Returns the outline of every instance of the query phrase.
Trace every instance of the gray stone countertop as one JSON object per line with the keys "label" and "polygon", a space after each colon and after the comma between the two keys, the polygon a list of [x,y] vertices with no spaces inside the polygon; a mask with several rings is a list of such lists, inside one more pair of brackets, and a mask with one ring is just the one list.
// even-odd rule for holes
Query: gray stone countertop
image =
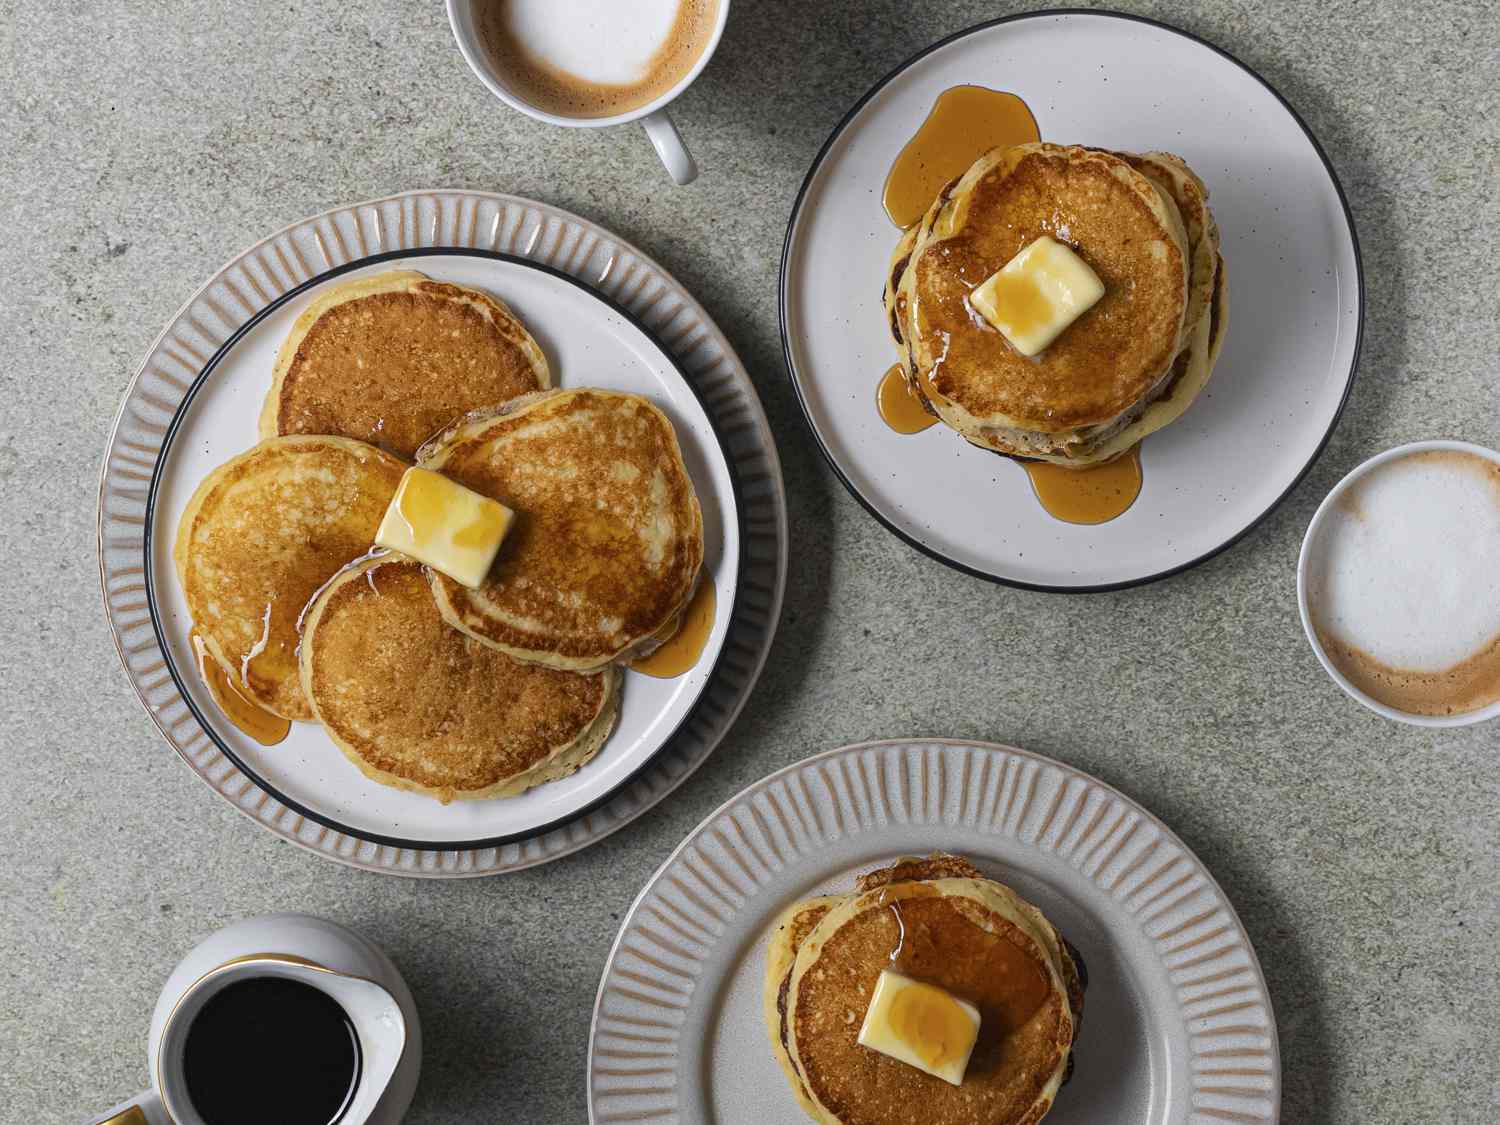
{"label": "gray stone countertop", "polygon": [[[1013,742],[1088,770],[1141,801],[1180,833],[1222,882],[1256,945],[1278,1013],[1288,1123],[1492,1122],[1500,1118],[1499,723],[1446,733],[1394,726],[1350,703],[1320,670],[1298,627],[1293,576],[1299,541],[1316,502],[1358,460],[1403,440],[1452,435],[1497,447],[1500,47],[1494,6],[1477,2],[1121,3],[1202,35],[1255,67],[1307,117],[1347,188],[1363,246],[1369,298],[1364,357],[1347,413],[1319,463],[1277,512],[1233,550],[1188,573],[1142,589],[1076,598],[1015,591],[964,577],[902,545],[851,500],[816,452],[783,372],[775,309],[778,256],[791,202],[816,149],[857,96],[914,50],[1013,6],[973,1],[739,0],[719,54],[675,111],[705,171],[696,186],[672,189],[639,129],[553,130],[504,109],[472,78],[450,40],[441,4],[393,0],[271,4],[0,1],[0,193],[8,234],[0,243],[0,525],[6,529],[0,612],[0,1122],[75,1121],[144,1086],[148,1013],[170,966],[207,931],[254,912],[306,909],[361,928],[392,953],[418,996],[428,1042],[412,1122],[583,1121],[587,1029],[598,976],[621,915],[652,870],[707,812],[754,779],[818,750],[872,737],[935,733]],[[794,547],[785,612],[767,670],[738,725],[704,768],[663,805],[595,848],[508,878],[444,883],[359,874],[280,842],[209,792],[159,739],[116,661],[100,604],[94,543],[97,472],[111,416],[136,364],[170,314],[220,263],[265,234],[330,206],[419,186],[460,186],[532,195],[599,221],[658,256],[716,317],[752,371],[785,460]]]}

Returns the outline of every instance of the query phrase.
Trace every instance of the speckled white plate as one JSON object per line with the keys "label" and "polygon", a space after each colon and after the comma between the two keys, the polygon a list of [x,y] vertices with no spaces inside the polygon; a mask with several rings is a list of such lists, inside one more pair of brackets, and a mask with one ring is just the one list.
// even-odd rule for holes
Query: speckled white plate
{"label": "speckled white plate", "polygon": [[[211,281],[164,332],[128,393],[109,449],[101,491],[101,568],[111,622],[136,690],[167,738],[214,788],[271,830],[336,859],[405,874],[479,874],[522,867],[575,850],[621,825],[669,791],[708,754],[736,715],[764,660],[779,604],[785,555],[784,503],[774,448],[748,377],[702,309],[648,258],[589,223],[538,203],[477,193],[418,192],[335,211],[297,225],[246,252]],[[277,346],[301,308],[336,278],[403,267],[495,292],[524,319],[550,356],[557,384],[634,390],[649,396],[673,418],[705,514],[706,562],[721,608],[704,657],[693,671],[672,681],[627,674],[618,727],[598,757],[573,776],[513,799],[442,804],[372,783],[351,766],[316,724],[295,724],[288,740],[262,748],[224,720],[194,673],[186,611],[169,557],[177,520],[190,492],[210,469],[256,442],[255,423]]]}
{"label": "speckled white plate", "polygon": [[[1218,48],[1165,25],[1125,15],[1071,11],[1022,14],[961,32],[910,59],[866,94],[834,131],[812,166],[793,211],[783,255],[780,308],[785,352],[795,388],[818,443],[851,492],[888,527],[917,548],[965,572],[1016,586],[1084,592],[1138,584],[1179,572],[1228,547],[1274,508],[1313,464],[1341,413],[1357,364],[1363,316],[1363,282],[1353,222],[1333,170],[1305,123],[1263,79]],[[911,437],[889,431],[875,411],[875,385],[896,358],[881,304],[881,281],[898,234],[882,209],[881,194],[888,169],[943,91],[962,83],[1016,92],[1030,104],[1045,140],[1132,150],[1166,149],[1184,156],[1209,185],[1229,278],[1230,312],[1226,347],[1207,390],[1184,417],[1143,443],[1144,487],[1134,506],[1111,523],[1089,527],[1055,521],[1039,507],[1021,467],[969,444],[941,424]]]}
{"label": "speckled white plate", "polygon": [[647,884],[625,918],[601,980],[591,1032],[587,1096],[591,1122],[800,1125],[806,1121],[770,1051],[761,1006],[765,943],[778,912],[802,896],[849,890],[853,877],[902,855],[944,850],[964,855],[1041,907],[1081,952],[1090,976],[1073,1080],[1060,1092],[1047,1124],[1182,1125],[1277,1122],[1279,1118],[1280,1064],[1272,1007],[1254,951],[1232,907],[1203,865],[1164,824],[1119,792],[1060,763],[1010,747],[944,740],[870,742],[817,755],[754,784],[714,812],[681,844]]}

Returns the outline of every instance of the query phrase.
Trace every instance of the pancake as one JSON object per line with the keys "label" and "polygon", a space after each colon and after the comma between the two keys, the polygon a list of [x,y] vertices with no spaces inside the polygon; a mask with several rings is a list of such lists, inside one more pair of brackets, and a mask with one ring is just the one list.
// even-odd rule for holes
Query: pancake
{"label": "pancake", "polygon": [[1185,324],[1196,325],[1206,312],[1214,291],[1219,253],[1219,231],[1207,203],[1209,192],[1203,182],[1180,157],[1164,152],[1133,154],[1117,152],[1117,156],[1145,175],[1173,199],[1183,222],[1190,253],[1190,278]]}
{"label": "pancake", "polygon": [[[915,1120],[911,1106],[922,1105],[921,1121],[958,1125],[969,1122],[1000,1125],[1041,1120],[1070,1070],[1072,1044],[1081,1018],[1083,979],[1070,949],[1038,910],[958,857],[936,855],[925,860],[907,859],[860,879],[856,893],[795,903],[779,920],[770,940],[765,1010],[774,1050],[804,1108],[817,1122],[853,1125],[904,1125]],[[858,1044],[858,1032],[878,974],[887,967],[936,985],[979,1007],[982,1017],[979,1038],[962,1084],[957,1087]]]}
{"label": "pancake", "polygon": [[[906,300],[905,339],[920,386],[941,417],[962,433],[1003,429],[1056,437],[1039,443],[1042,452],[1059,452],[1080,429],[1110,423],[1151,393],[1167,373],[1192,327],[1185,323],[1190,260],[1186,233],[1174,201],[1164,190],[1116,156],[1095,150],[1038,143],[997,149],[983,157],[941,195],[927,215],[897,296]],[[1069,244],[1096,272],[1105,286],[1104,296],[1037,357],[1024,357],[969,308],[968,293],[1043,233]]]}
{"label": "pancake", "polygon": [[[1181,417],[1207,384],[1221,352],[1227,328],[1227,278],[1221,257],[1216,257],[1213,293],[1183,351],[1178,355],[1160,393],[1119,419],[1116,424],[1092,434],[1087,442],[1063,455],[1033,454],[1034,459],[1081,467],[1106,463],[1121,456],[1146,437]],[[1012,452],[1004,437],[992,441],[989,434],[982,432],[967,436],[972,443],[1006,454]]]}
{"label": "pancake", "polygon": [[224,668],[239,691],[275,714],[299,721],[314,717],[299,684],[296,652],[300,617],[313,594],[344,565],[367,552],[406,466],[398,459],[371,446],[341,437],[292,436],[269,439],[211,472],[199,485],[181,515],[173,557],[191,617],[208,653]]}
{"label": "pancake", "polygon": [[296,433],[337,434],[365,441],[410,459],[422,443],[463,414],[503,403],[518,395],[548,388],[552,381],[544,354],[524,326],[500,300],[480,291],[432,280],[415,271],[394,271],[342,283],[323,292],[298,318],[279,352],[259,424],[262,437]]}
{"label": "pancake", "polygon": [[782,1018],[786,1000],[786,992],[797,951],[820,921],[845,896],[820,896],[795,903],[782,914],[774,925],[767,952],[767,966],[763,990],[764,1017],[774,1056],[784,1072],[802,1109],[816,1119],[818,1111],[797,1073],[788,1053],[785,1024]]}
{"label": "pancake", "polygon": [[[1207,204],[1208,190],[1182,159],[1164,151],[1141,154],[1099,153],[1125,162],[1155,187],[1157,195],[1177,212],[1186,243],[1189,272],[1181,344],[1171,363],[1142,398],[1106,422],[1059,431],[1048,428],[1032,430],[1006,424],[979,424],[942,398],[913,353],[916,334],[911,313],[911,265],[929,231],[952,204],[964,176],[944,187],[922,222],[905,233],[891,257],[882,301],[910,388],[923,404],[974,444],[1001,454],[1080,468],[1105,463],[1124,454],[1141,439],[1179,418],[1206,384],[1221,349],[1227,317],[1227,297],[1217,225]],[[984,160],[994,161],[998,154],[992,152]]]}
{"label": "pancake", "polygon": [[443,617],[458,629],[518,659],[582,672],[641,655],[659,645],[695,590],[704,552],[702,514],[670,420],[638,395],[583,389],[539,393],[457,423],[420,451],[419,462],[515,510],[517,519],[483,585],[475,591],[433,572],[433,591]]}
{"label": "pancake", "polygon": [[300,657],[301,688],[333,741],[368,778],[393,787],[423,793],[443,801],[513,796],[544,782],[566,776],[593,758],[610,734],[618,711],[620,674],[613,667],[591,676],[522,664],[449,628],[436,610],[422,565],[393,553],[360,560],[336,576],[309,607]]}

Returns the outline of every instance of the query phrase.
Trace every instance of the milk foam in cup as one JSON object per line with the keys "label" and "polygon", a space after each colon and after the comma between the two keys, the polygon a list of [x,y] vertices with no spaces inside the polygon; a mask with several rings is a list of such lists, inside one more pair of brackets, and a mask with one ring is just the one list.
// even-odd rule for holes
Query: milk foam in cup
{"label": "milk foam in cup", "polygon": [[692,83],[715,51],[727,20],[729,0],[490,0],[447,0],[448,17],[457,43],[470,68],[496,97],[537,120],[568,127],[599,127],[639,120],[668,172],[679,185],[691,182],[697,176],[697,166],[665,108]]}
{"label": "milk foam in cup", "polygon": [[1422,725],[1460,725],[1500,715],[1500,454],[1468,443],[1438,441],[1403,446],[1380,455],[1356,469],[1325,500],[1310,524],[1299,564],[1299,600],[1305,630],[1321,662],[1346,693],[1385,716]]}

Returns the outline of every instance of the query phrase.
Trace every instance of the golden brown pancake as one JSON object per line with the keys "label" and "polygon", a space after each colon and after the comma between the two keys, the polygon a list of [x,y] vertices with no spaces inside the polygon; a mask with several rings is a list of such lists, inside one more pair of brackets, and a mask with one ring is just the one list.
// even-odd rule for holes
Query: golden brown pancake
{"label": "golden brown pancake", "polygon": [[302,721],[314,717],[299,684],[296,653],[300,616],[313,594],[345,564],[367,552],[406,465],[396,458],[367,444],[335,436],[289,436],[269,439],[211,472],[199,485],[183,512],[174,548],[174,561],[192,619],[210,654],[222,666],[242,693],[277,715]]}
{"label": "golden brown pancake", "polygon": [[[1123,455],[1143,439],[1181,417],[1208,383],[1221,352],[1227,329],[1227,279],[1222,258],[1216,257],[1212,295],[1185,347],[1179,354],[1159,392],[1121,420],[1119,424],[1097,434],[1065,456],[1038,454],[1039,459],[1082,467],[1103,464]],[[981,431],[965,437],[976,445],[1006,454],[1013,452],[1005,439]]]}
{"label": "golden brown pancake", "polygon": [[445,619],[466,633],[518,659],[584,672],[653,648],[693,594],[704,554],[702,515],[670,421],[647,400],[637,395],[582,389],[529,395],[496,412],[475,416],[456,424],[420,451],[418,462],[510,507],[517,517],[484,584],[474,591],[434,572],[433,591]]}
{"label": "golden brown pancake", "polygon": [[1209,193],[1206,186],[1181,158],[1166,152],[1135,154],[1116,152],[1117,156],[1145,175],[1173,199],[1183,222],[1190,254],[1189,298],[1184,320],[1187,325],[1196,325],[1205,312],[1215,287],[1216,264],[1219,259],[1219,230],[1207,203]]}
{"label": "golden brown pancake", "polygon": [[[882,301],[910,388],[924,406],[976,445],[1004,454],[1081,468],[1105,463],[1122,455],[1144,437],[1181,416],[1206,383],[1222,346],[1227,307],[1218,229],[1207,203],[1208,190],[1181,158],[1162,152],[1138,154],[1097,152],[1099,156],[1123,161],[1154,186],[1157,202],[1178,216],[1190,271],[1180,346],[1170,365],[1139,400],[1107,422],[1057,430],[1050,425],[1033,431],[1004,421],[981,422],[938,392],[918,357],[912,307],[912,260],[920,255],[932,228],[961,205],[959,187],[969,176],[951,182],[939,194],[923,221],[903,235],[889,263]],[[994,164],[1005,150],[996,150],[976,164]]]}
{"label": "golden brown pancake", "polygon": [[[963,433],[987,425],[1056,434],[1112,421],[1150,393],[1166,373],[1184,343],[1189,270],[1186,234],[1172,198],[1123,160],[1101,151],[1037,143],[996,150],[977,162],[930,210],[901,287],[908,304],[907,343],[926,390],[940,414]],[[1044,233],[1068,244],[1093,268],[1105,286],[1104,296],[1037,357],[1024,357],[969,308],[968,293]]]}
{"label": "golden brown pancake", "polygon": [[436,610],[422,565],[394,554],[358,561],[330,582],[308,611],[299,668],[303,689],[331,738],[360,770],[379,783],[428,794],[442,801],[509,796],[575,771],[595,755],[610,733],[617,713],[620,675],[613,667],[590,676],[522,664],[448,627]]}
{"label": "golden brown pancake", "polygon": [[502,302],[484,292],[432,280],[415,271],[395,271],[342,283],[324,292],[301,314],[281,348],[260,423],[262,437],[298,433],[343,435],[371,443],[408,459],[430,437],[461,416],[552,385],[544,354],[524,326]]}
{"label": "golden brown pancake", "polygon": [[[799,902],[784,913],[772,935],[766,987],[767,1023],[777,1055],[804,1107],[817,1122],[875,1125],[911,1122],[913,1105],[922,1105],[921,1120],[953,1125],[1036,1122],[1045,1114],[1068,1069],[1082,1007],[1082,980],[1068,948],[1040,912],[957,856],[933,856],[925,860],[907,859],[860,879],[855,894]],[[878,974],[887,967],[934,984],[980,1008],[980,1036],[962,1084],[958,1088],[858,1044],[858,1033]]]}
{"label": "golden brown pancake", "polygon": [[797,951],[822,918],[845,897],[836,895],[812,898],[795,903],[777,919],[768,945],[766,973],[763,988],[764,1017],[774,1056],[786,1074],[800,1105],[810,1115],[816,1117],[818,1112],[795,1069],[787,1050],[786,1027],[784,1020],[787,987]]}

